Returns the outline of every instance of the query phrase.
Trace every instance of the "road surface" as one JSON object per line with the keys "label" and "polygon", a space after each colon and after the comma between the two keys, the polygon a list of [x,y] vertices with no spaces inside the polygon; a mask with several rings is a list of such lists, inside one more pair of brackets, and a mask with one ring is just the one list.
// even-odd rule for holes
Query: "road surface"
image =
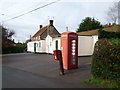
{"label": "road surface", "polygon": [[91,74],[90,75],[91,61],[91,57],[80,57],[78,58],[79,62],[79,66],[78,69],[76,69],[65,71],[65,75],[63,76],[62,77],[59,73],[59,64],[58,62],[54,60],[53,55],[43,54],[21,53],[23,54],[13,54],[3,55],[2,66],[2,87],[5,88],[97,88],[94,86],[85,84],[84,82],[83,84],[83,80],[89,79]]}

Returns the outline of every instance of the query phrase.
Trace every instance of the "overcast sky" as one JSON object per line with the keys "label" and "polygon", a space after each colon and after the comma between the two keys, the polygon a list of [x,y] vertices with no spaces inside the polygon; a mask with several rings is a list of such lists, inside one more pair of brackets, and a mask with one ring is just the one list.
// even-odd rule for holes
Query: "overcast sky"
{"label": "overcast sky", "polygon": [[[20,15],[37,8],[41,6],[45,5],[49,3],[58,0],[0,0],[0,22],[6,27],[10,29],[15,31],[16,35],[12,38],[14,38],[16,42],[20,41],[22,42],[28,40],[31,34],[33,36],[38,30],[39,29],[39,25],[43,25],[44,26],[48,24],[50,19],[53,19],[54,21],[54,25],[60,33],[66,31],[66,27],[68,26],[69,31],[73,31],[74,32],[77,30],[78,26],[85,17],[93,17],[97,20],[104,24],[108,23],[107,19],[106,18],[106,13],[108,10],[108,8],[112,6],[114,2],[118,1],[120,0],[74,0],[74,3],[73,0],[61,0],[55,3],[40,9],[30,13],[22,16],[18,18],[12,19],[14,17]],[[9,20],[10,18],[12,20]]]}

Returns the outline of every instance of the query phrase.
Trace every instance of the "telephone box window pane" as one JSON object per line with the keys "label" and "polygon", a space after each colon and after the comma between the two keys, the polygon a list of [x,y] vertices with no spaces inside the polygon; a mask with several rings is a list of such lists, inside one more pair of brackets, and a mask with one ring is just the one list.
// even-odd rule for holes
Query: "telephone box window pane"
{"label": "telephone box window pane", "polygon": [[75,53],[75,50],[73,50],[71,51]]}
{"label": "telephone box window pane", "polygon": [[72,53],[72,55],[75,55],[75,53]]}
{"label": "telephone box window pane", "polygon": [[72,47],[72,49],[75,49],[75,47]]}
{"label": "telephone box window pane", "polygon": [[72,43],[75,43],[77,41],[73,40],[72,39]]}
{"label": "telephone box window pane", "polygon": [[72,49],[71,52],[72,50],[72,58],[71,61],[72,59],[71,63],[74,64],[75,64],[75,56],[76,52],[75,54],[76,46],[76,40],[72,40],[71,42],[72,46],[71,45]]}

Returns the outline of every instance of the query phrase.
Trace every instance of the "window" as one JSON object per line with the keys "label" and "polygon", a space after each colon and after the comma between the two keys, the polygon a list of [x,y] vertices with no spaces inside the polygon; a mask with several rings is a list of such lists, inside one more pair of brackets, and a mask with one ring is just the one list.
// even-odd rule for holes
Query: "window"
{"label": "window", "polygon": [[41,47],[41,42],[39,42],[39,47]]}
{"label": "window", "polygon": [[52,46],[52,42],[50,40],[50,46]]}

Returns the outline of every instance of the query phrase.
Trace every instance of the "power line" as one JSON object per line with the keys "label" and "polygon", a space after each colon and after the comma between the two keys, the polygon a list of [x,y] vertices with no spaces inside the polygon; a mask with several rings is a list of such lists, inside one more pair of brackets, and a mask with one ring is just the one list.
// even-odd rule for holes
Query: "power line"
{"label": "power line", "polygon": [[61,0],[56,0],[58,1],[51,2],[42,6],[39,7],[29,11],[25,13],[19,15],[11,18],[7,20],[6,20],[2,22],[6,22],[20,17],[30,13],[40,9],[53,4]]}
{"label": "power line", "polygon": [[[29,12],[30,8],[33,8],[34,7],[35,8],[36,6],[40,6],[41,2],[43,2],[47,0],[41,1],[40,3],[37,3],[37,4],[33,5],[31,7],[24,9],[24,11],[18,13],[18,15],[26,11],[25,10],[28,10]],[[4,20],[3,19],[0,22],[3,23],[4,21],[7,21],[9,19],[9,16],[7,20]],[[0,15],[3,17],[3,16],[6,16],[4,13],[1,13]],[[6,9],[4,10],[5,11]],[[8,9],[8,8],[7,8]],[[29,9],[29,10],[28,9]]]}
{"label": "power line", "polygon": [[[2,11],[8,11],[9,8],[10,10],[10,8],[15,6],[17,4],[10,6]],[[41,1],[40,3],[38,3],[34,5],[30,7],[29,8],[33,7],[34,6],[34,7],[39,5],[40,5]],[[5,12],[0,13],[3,14]],[[45,1],[47,0],[43,0]],[[43,2],[43,1],[42,0],[42,2]],[[27,10],[27,9],[26,8],[26,10]]]}

